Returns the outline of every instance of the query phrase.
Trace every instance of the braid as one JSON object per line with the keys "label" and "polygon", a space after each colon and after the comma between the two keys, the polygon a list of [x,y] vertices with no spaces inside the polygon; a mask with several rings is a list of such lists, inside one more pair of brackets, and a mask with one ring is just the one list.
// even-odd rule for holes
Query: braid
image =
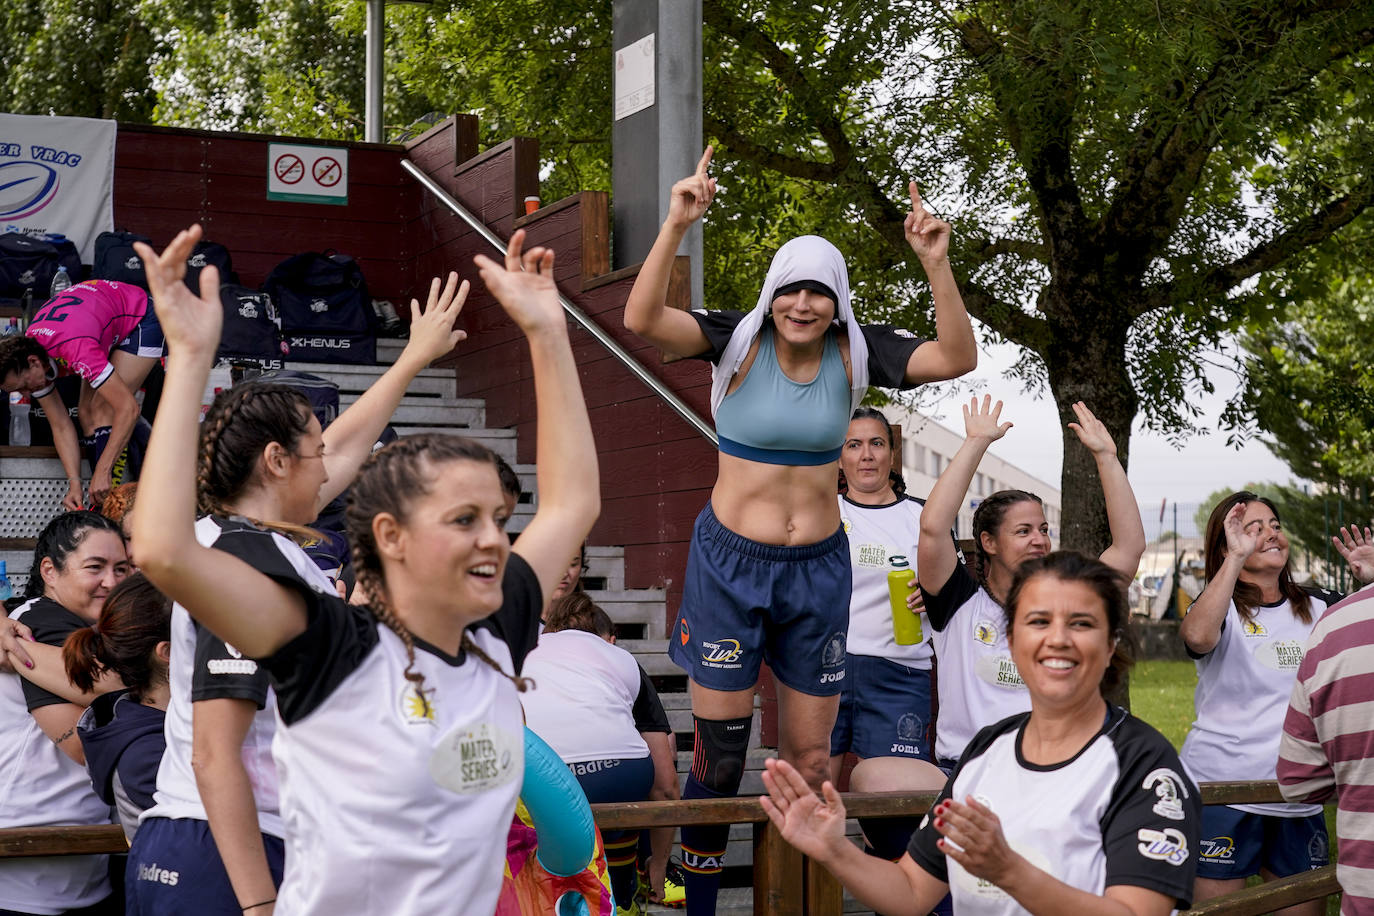
{"label": "braid", "polygon": [[230,389],[239,392],[236,399],[232,394],[224,403],[223,408],[213,419],[208,418],[201,431],[201,446],[198,458],[197,489],[199,514],[225,514],[225,510],[220,500],[210,494],[211,477],[215,462],[219,440],[225,429],[231,421],[236,410],[251,399],[254,392],[250,388]]}
{"label": "braid", "polygon": [[514,684],[518,692],[526,692],[528,688],[535,685],[532,680],[519,675],[507,674],[496,661],[489,656],[485,651],[481,649],[465,630],[462,637],[462,648],[475,656],[489,667],[495,670]]}
{"label": "braid", "polygon": [[411,634],[387,603],[382,582],[376,571],[366,564],[362,551],[355,545],[351,551],[356,577],[356,585],[362,589],[367,601],[366,607],[375,618],[393,632],[403,644],[407,657],[407,664],[403,676],[413,684],[426,714],[431,713],[423,674],[414,670],[415,658],[414,640]]}

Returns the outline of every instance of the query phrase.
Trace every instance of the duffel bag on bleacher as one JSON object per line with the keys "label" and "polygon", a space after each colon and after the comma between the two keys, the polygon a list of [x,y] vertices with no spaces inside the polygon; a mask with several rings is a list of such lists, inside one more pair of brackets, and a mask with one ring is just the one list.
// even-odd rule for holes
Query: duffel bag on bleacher
{"label": "duffel bag on bleacher", "polygon": [[375,362],[375,321],[368,289],[360,267],[351,257],[337,253],[307,252],[287,259],[273,269],[262,287],[276,302],[281,319],[283,334],[293,360],[369,364]]}
{"label": "duffel bag on bleacher", "polygon": [[52,281],[60,266],[66,266],[73,283],[81,279],[81,261],[75,245],[63,236],[29,235],[16,232],[0,233],[0,299],[22,300],[27,289],[35,303],[45,302],[50,296]]}
{"label": "duffel bag on bleacher", "polygon": [[267,293],[234,284],[223,284],[219,290],[223,309],[223,325],[217,358],[238,361],[250,360],[266,369],[280,368],[289,351],[282,336],[280,318],[275,305]]}
{"label": "duffel bag on bleacher", "polygon": [[101,232],[96,238],[94,245],[94,262],[92,266],[92,277],[127,283],[147,289],[147,280],[143,264],[133,247],[134,242],[139,241],[151,245],[152,241],[149,237],[121,230],[117,231]]}

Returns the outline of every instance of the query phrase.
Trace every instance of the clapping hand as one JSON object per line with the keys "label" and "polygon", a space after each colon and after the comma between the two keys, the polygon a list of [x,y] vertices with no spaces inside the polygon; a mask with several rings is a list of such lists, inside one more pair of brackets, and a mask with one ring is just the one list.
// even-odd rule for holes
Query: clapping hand
{"label": "clapping hand", "polygon": [[764,810],[785,839],[804,854],[823,862],[832,855],[835,844],[844,843],[845,811],[840,795],[828,780],[822,786],[823,800],[815,794],[798,771],[783,759],[767,759],[762,779],[769,794],[759,799]]}
{"label": "clapping hand", "polygon": [[713,148],[708,146],[702,156],[694,174],[675,183],[672,187],[667,221],[683,229],[701,219],[714,198],[717,188],[717,180],[709,176],[709,167],[713,154]]}
{"label": "clapping hand", "polygon": [[1024,860],[1008,845],[997,815],[970,795],[964,804],[951,798],[941,802],[932,813],[936,830],[942,835],[937,845],[947,856],[957,862],[972,875],[1000,886],[1005,883],[1013,870]]}
{"label": "clapping hand", "polygon": [[908,187],[911,209],[904,222],[904,233],[906,240],[923,264],[927,265],[947,258],[949,242],[952,229],[949,223],[936,217],[925,209],[916,181],[911,180]]}

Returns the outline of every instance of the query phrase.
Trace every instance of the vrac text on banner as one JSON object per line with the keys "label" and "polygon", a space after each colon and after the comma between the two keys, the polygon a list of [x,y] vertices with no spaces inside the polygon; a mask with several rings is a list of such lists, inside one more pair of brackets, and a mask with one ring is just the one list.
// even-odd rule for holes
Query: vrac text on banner
{"label": "vrac text on banner", "polygon": [[19,231],[31,234],[51,233],[64,234],[76,244],[85,263],[92,262],[95,236],[113,228],[112,208],[114,152],[117,127],[114,121],[82,118],[0,114],[0,231]]}

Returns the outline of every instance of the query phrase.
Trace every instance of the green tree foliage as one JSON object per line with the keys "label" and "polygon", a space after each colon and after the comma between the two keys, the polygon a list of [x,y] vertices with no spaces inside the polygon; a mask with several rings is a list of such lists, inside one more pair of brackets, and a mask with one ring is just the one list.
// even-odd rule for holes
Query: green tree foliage
{"label": "green tree foliage", "polygon": [[[859,313],[929,331],[930,308],[920,271],[901,237],[907,178],[919,178],[932,208],[955,223],[954,265],[969,307],[991,338],[1022,346],[1019,381],[1049,388],[1067,424],[1074,400],[1085,400],[1112,431],[1125,462],[1134,423],[1177,437],[1192,431],[1206,380],[1198,356],[1246,323],[1276,322],[1288,272],[1326,244],[1368,261],[1374,233],[1358,231],[1373,197],[1374,6],[1365,0],[1215,0],[1144,4],[1128,0],[932,0],[858,4],[840,0],[703,2],[704,120],[722,187],[707,224],[707,294],[713,306],[749,305],[777,243],[802,231],[827,235],[847,254]],[[610,1],[438,0],[388,9],[388,124],[401,126],[425,111],[475,111],[490,141],[522,133],[539,137],[545,162],[545,197],[609,183]],[[357,0],[144,0],[135,8],[157,42],[158,119],[179,124],[356,138],[360,130],[363,4]],[[1091,458],[1067,440],[1062,481],[1065,546],[1098,551],[1107,541],[1105,514]],[[72,0],[0,0],[9,24],[58,10],[78,10]]]}

